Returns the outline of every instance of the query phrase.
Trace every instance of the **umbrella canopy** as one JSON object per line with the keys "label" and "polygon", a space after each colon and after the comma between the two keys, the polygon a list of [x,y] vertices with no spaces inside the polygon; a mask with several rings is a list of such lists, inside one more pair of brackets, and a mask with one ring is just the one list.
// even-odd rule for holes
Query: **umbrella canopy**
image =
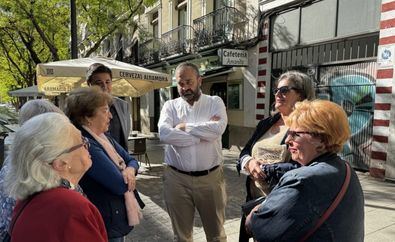
{"label": "umbrella canopy", "polygon": [[31,97],[44,96],[44,93],[38,91],[38,87],[35,85],[11,91],[8,92],[9,95],[15,97]]}
{"label": "umbrella canopy", "polygon": [[152,90],[166,87],[172,84],[169,75],[126,63],[103,57],[95,57],[93,58],[84,58],[53,62],[37,65],[37,74],[38,90],[44,92],[45,95],[51,96],[58,95],[62,93],[66,93],[77,87],[83,86],[87,86],[85,78],[88,67],[94,63],[102,63],[112,70],[113,83],[112,81],[112,94],[118,96],[125,96],[138,97]]}

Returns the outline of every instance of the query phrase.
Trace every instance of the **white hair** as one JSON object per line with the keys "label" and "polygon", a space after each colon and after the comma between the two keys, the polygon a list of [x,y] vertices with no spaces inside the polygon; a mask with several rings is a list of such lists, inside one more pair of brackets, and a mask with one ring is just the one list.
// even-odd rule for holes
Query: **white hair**
{"label": "white hair", "polygon": [[63,113],[59,108],[49,101],[44,99],[34,99],[36,100],[31,100],[25,103],[20,110],[19,115],[19,125],[21,125],[28,120],[33,117],[40,114],[50,112],[54,112],[63,114]]}
{"label": "white hair", "polygon": [[60,185],[60,177],[52,167],[50,163],[54,160],[65,150],[71,146],[73,142],[72,135],[73,126],[66,116],[58,113],[45,113],[36,116],[25,122],[15,134],[15,138],[11,147],[10,160],[10,170],[6,176],[5,185],[11,197],[22,200],[26,198],[30,195],[41,191],[56,187]]}

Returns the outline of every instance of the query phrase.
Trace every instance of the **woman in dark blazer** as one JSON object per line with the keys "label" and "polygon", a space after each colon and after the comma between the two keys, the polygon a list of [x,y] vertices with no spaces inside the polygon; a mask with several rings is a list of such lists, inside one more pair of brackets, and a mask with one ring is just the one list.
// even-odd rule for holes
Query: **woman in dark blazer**
{"label": "woman in dark blazer", "polygon": [[[296,71],[288,71],[280,76],[273,91],[275,98],[274,106],[276,114],[259,122],[253,135],[249,140],[241,152],[237,168],[245,172],[249,175],[246,181],[247,197],[246,202],[256,198],[267,195],[272,187],[277,183],[282,174],[288,170],[299,166],[290,160],[289,153],[284,142],[288,128],[285,126],[284,121],[293,110],[295,103],[306,99],[310,100],[316,97],[311,79],[306,74]],[[241,223],[239,241],[248,241],[249,235],[246,233],[244,225],[245,221],[245,216],[243,215]]]}
{"label": "woman in dark blazer", "polygon": [[80,184],[90,201],[97,206],[104,220],[109,240],[113,242],[118,241],[123,241],[125,236],[132,230],[134,224],[138,224],[141,214],[139,209],[137,192],[133,192],[135,189],[136,181],[135,176],[139,167],[138,162],[107,133],[110,122],[112,117],[109,109],[112,102],[112,97],[108,94],[102,91],[97,87],[90,87],[88,88],[82,88],[72,91],[66,101],[65,113],[81,132],[83,136],[89,139],[91,145],[89,150],[92,160],[92,166],[82,178]]}

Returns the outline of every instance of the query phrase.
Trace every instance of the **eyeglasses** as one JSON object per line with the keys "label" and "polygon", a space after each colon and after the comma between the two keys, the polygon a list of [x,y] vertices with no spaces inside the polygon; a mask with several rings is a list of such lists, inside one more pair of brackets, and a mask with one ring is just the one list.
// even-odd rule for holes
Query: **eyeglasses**
{"label": "eyeglasses", "polygon": [[304,134],[308,134],[312,136],[316,136],[320,135],[319,133],[304,131],[294,131],[288,130],[287,133],[287,137],[291,137],[294,141],[294,139],[302,137],[301,135]]}
{"label": "eyeglasses", "polygon": [[277,93],[278,92],[283,95],[285,95],[291,91],[292,90],[299,90],[298,88],[287,86],[283,86],[279,88],[274,88],[273,90],[273,94],[276,95]]}
{"label": "eyeglasses", "polygon": [[59,154],[58,157],[64,154],[70,153],[82,147],[83,147],[88,150],[90,146],[89,140],[85,137],[82,137],[82,143],[71,147],[71,148],[68,149]]}

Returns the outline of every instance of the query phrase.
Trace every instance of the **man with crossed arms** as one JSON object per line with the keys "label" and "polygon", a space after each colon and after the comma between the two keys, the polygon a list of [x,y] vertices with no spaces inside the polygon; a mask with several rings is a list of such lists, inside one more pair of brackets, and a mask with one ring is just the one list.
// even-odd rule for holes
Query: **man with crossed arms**
{"label": "man with crossed arms", "polygon": [[169,215],[171,219],[175,241],[192,241],[195,208],[199,212],[206,235],[207,241],[226,241],[226,234],[223,226],[225,218],[226,194],[222,163],[222,150],[221,137],[227,125],[227,117],[225,105],[220,97],[202,94],[200,87],[202,82],[198,69],[193,63],[181,63],[176,69],[175,74],[178,92],[180,97],[166,102],[163,107],[158,125],[160,140],[167,145],[165,153],[165,168],[163,180],[164,190],[164,198]]}

